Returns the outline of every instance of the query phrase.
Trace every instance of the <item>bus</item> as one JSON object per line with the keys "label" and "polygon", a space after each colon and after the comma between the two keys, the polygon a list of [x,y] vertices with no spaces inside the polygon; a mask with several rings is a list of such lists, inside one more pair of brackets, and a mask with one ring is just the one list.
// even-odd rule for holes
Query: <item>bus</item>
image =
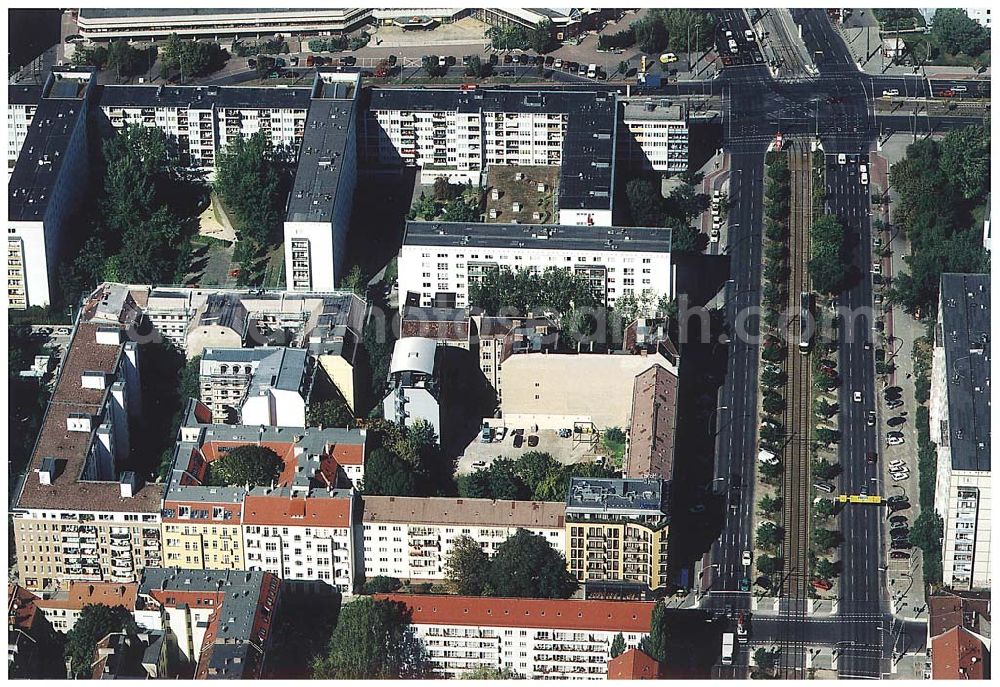
{"label": "bus", "polygon": [[812,297],[810,292],[802,292],[800,296],[799,335],[799,351],[803,354],[807,354],[811,351],[814,335],[814,323],[812,311]]}
{"label": "bus", "polygon": [[735,640],[734,633],[724,633],[722,636],[722,652],[721,661],[722,665],[732,665],[733,659]]}

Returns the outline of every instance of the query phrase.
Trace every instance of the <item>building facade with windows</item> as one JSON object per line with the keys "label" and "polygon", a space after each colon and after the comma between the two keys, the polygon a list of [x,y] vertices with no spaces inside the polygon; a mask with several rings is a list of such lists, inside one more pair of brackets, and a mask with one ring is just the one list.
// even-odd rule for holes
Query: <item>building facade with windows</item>
{"label": "building facade with windows", "polygon": [[689,133],[684,105],[660,99],[646,98],[634,98],[623,101],[622,133],[634,167],[673,174],[686,172],[688,168]]}
{"label": "building facade with windows", "polygon": [[213,422],[220,423],[293,427],[305,427],[306,409],[312,386],[314,365],[305,349],[266,347],[231,349],[207,348],[202,353],[199,370],[200,399],[212,410]]}
{"label": "building facade with windows", "polygon": [[574,478],[571,483],[566,503],[566,549],[569,569],[581,583],[597,583],[601,585],[618,585],[654,590],[668,584],[668,561],[669,491],[664,480],[648,479]]}
{"label": "building facade with windows", "polygon": [[42,95],[42,87],[35,84],[21,85],[8,85],[8,175],[12,172],[27,134]]}
{"label": "building facade with windows", "polygon": [[526,269],[541,272],[550,267],[568,270],[590,282],[600,301],[612,307],[620,296],[639,296],[647,291],[657,298],[673,295],[673,275],[670,230],[649,228],[584,227],[569,225],[518,225],[430,222],[407,222],[398,262],[398,287],[401,299],[423,307],[468,307],[469,287],[490,272],[506,268],[513,270]]}
{"label": "building facade with windows", "polygon": [[410,613],[415,634],[423,643],[436,673],[448,678],[459,678],[471,671],[483,668],[506,669],[530,679],[607,679],[612,641],[621,632],[627,649],[637,647],[642,639],[649,634],[654,603],[565,599],[529,599],[393,594],[374,597],[402,603]]}
{"label": "building facade with windows", "polygon": [[163,486],[144,483],[137,474],[125,469],[130,443],[130,424],[140,412],[139,351],[136,342],[125,341],[124,330],[136,313],[121,299],[114,299],[108,289],[101,288],[86,301],[77,322],[45,414],[28,469],[12,500],[11,517],[20,578],[26,589],[49,590],[72,579],[121,583],[135,582],[145,567],[161,564],[160,513]]}
{"label": "building facade with windows", "polygon": [[935,327],[930,407],[930,435],[937,448],[937,471],[934,509],[943,519],[944,533],[942,547],[943,581],[951,589],[988,589],[990,585],[990,564],[992,527],[990,429],[990,284],[989,274],[942,274],[937,323]]}
{"label": "building facade with windows", "polygon": [[364,496],[363,501],[363,553],[358,557],[363,563],[363,575],[369,579],[380,575],[415,581],[439,581],[445,579],[445,564],[457,538],[464,536],[473,538],[488,555],[493,555],[499,545],[522,528],[545,539],[556,550],[564,554],[564,505],[560,503],[436,497],[420,498],[416,497]]}

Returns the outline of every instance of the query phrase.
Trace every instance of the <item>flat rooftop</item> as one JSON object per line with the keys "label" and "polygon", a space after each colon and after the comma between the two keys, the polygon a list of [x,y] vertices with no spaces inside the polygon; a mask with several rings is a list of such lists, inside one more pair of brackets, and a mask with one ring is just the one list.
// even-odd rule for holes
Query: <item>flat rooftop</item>
{"label": "flat rooftop", "polygon": [[8,221],[42,221],[51,198],[84,104],[79,99],[44,98],[39,102],[8,183]]}
{"label": "flat rooftop", "polygon": [[599,511],[608,514],[618,511],[625,513],[641,511],[650,515],[664,514],[666,510],[664,481],[656,479],[586,478],[573,477],[571,481],[566,503],[567,514]]}
{"label": "flat rooftop", "polygon": [[540,225],[430,222],[408,221],[402,245],[420,246],[501,248],[594,251],[608,251],[666,253],[671,251],[672,230],[663,228],[635,227],[607,227],[576,225]]}
{"label": "flat rooftop", "polygon": [[265,109],[279,108],[307,110],[310,106],[310,87],[257,87],[223,86],[107,85],[101,86],[97,95],[100,107],[116,108],[127,107],[176,107],[197,109],[226,108]]}
{"label": "flat rooftop", "polygon": [[558,192],[559,209],[611,209],[613,201],[614,163],[616,116],[614,95],[598,91],[478,89],[472,92],[455,89],[382,89],[372,88],[368,109],[375,110],[427,111],[450,111],[462,113],[493,112],[567,114],[567,124],[562,149],[561,173]]}
{"label": "flat rooftop", "polygon": [[684,107],[680,104],[676,104],[669,100],[657,98],[634,98],[625,101],[624,114],[624,121],[684,121]]}
{"label": "flat rooftop", "polygon": [[990,274],[954,274],[941,275],[941,335],[945,356],[951,457],[953,470],[970,471],[991,471],[990,435]]}
{"label": "flat rooftop", "polygon": [[363,522],[370,523],[447,524],[489,527],[511,527],[561,529],[564,525],[565,505],[557,502],[513,501],[441,497],[426,497],[365,496]]}

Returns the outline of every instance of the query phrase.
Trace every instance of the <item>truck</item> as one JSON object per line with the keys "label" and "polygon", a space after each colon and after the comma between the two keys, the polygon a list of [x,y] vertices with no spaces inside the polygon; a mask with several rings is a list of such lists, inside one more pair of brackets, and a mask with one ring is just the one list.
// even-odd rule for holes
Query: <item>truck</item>
{"label": "truck", "polygon": [[734,648],[735,644],[735,637],[734,633],[729,632],[722,634],[722,655],[721,659],[722,665],[732,665],[733,661]]}
{"label": "truck", "polygon": [[657,89],[661,87],[662,79],[660,73],[653,73],[651,74],[641,74],[638,80],[638,85],[644,89]]}

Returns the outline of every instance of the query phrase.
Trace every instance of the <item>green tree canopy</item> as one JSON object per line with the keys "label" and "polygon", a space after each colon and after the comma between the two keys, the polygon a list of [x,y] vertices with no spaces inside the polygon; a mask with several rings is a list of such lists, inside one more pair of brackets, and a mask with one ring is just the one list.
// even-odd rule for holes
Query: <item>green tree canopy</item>
{"label": "green tree canopy", "polygon": [[544,537],[532,534],[525,529],[520,529],[499,546],[490,564],[489,576],[491,592],[497,596],[535,598],[568,598],[576,591],[578,584],[574,576],[569,573],[564,557],[549,544]]}
{"label": "green tree canopy", "polygon": [[825,551],[830,549],[839,545],[843,538],[839,531],[822,528],[818,528],[813,531],[812,540],[813,544],[820,550]]}
{"label": "green tree canopy", "polygon": [[275,239],[280,222],[283,200],[279,196],[280,179],[278,157],[269,140],[261,131],[248,138],[233,137],[226,147],[217,154],[214,189],[236,216],[239,240],[251,240],[258,246],[266,246]]}
{"label": "green tree canopy", "polygon": [[479,596],[484,594],[488,591],[490,568],[490,561],[487,555],[476,541],[470,537],[464,535],[455,539],[445,565],[445,576],[455,593],[468,596]]}
{"label": "green tree canopy", "polygon": [[782,562],[780,558],[773,556],[763,554],[757,557],[756,562],[757,570],[763,575],[771,575],[781,570]]}
{"label": "green tree canopy", "polygon": [[467,680],[505,680],[524,679],[524,677],[512,670],[505,668],[498,668],[491,666],[482,665],[462,674],[460,679]]}
{"label": "green tree canopy", "polygon": [[311,427],[354,427],[355,419],[346,401],[339,395],[335,398],[310,404],[307,414],[307,425]]}
{"label": "green tree canopy", "polygon": [[210,463],[208,480],[210,484],[220,486],[268,486],[275,482],[283,469],[283,463],[277,454],[268,447],[253,445],[243,445],[235,448]]}
{"label": "green tree canopy", "polygon": [[366,461],[364,483],[364,493],[371,495],[398,496],[412,496],[417,495],[417,487],[415,477],[411,467],[388,450],[380,447],[373,450]]}
{"label": "green tree canopy", "polygon": [[965,199],[975,199],[986,196],[990,188],[990,136],[989,129],[981,125],[975,125],[949,131],[941,143],[940,168],[952,186],[958,190]]}
{"label": "green tree canopy", "polygon": [[985,50],[989,48],[990,42],[990,32],[968,16],[966,9],[956,8],[941,8],[935,12],[932,27],[932,35],[942,50],[953,55],[960,53],[975,57],[981,54]]}
{"label": "green tree canopy", "polygon": [[758,526],[756,533],[756,540],[758,545],[767,548],[772,548],[777,546],[783,540],[784,530],[775,523],[766,521]]}
{"label": "green tree canopy", "polygon": [[402,586],[401,581],[397,578],[379,575],[365,582],[364,587],[364,593],[370,595],[391,593],[399,590]]}
{"label": "green tree canopy", "polygon": [[616,658],[626,651],[626,646],[623,634],[620,631],[613,639],[610,649],[610,654],[612,658]]}
{"label": "green tree canopy", "polygon": [[318,656],[313,662],[313,678],[318,679],[356,680],[424,678],[430,676],[430,666],[425,649],[412,630],[409,612],[404,604],[387,600],[374,600],[370,596],[350,602],[341,609],[337,625],[331,636],[326,654]]}
{"label": "green tree canopy", "polygon": [[70,660],[72,672],[76,678],[90,677],[92,664],[97,643],[111,632],[136,632],[135,625],[129,610],[122,606],[111,607],[103,604],[87,604],[83,608],[74,626],[67,634],[65,648],[65,656]]}

